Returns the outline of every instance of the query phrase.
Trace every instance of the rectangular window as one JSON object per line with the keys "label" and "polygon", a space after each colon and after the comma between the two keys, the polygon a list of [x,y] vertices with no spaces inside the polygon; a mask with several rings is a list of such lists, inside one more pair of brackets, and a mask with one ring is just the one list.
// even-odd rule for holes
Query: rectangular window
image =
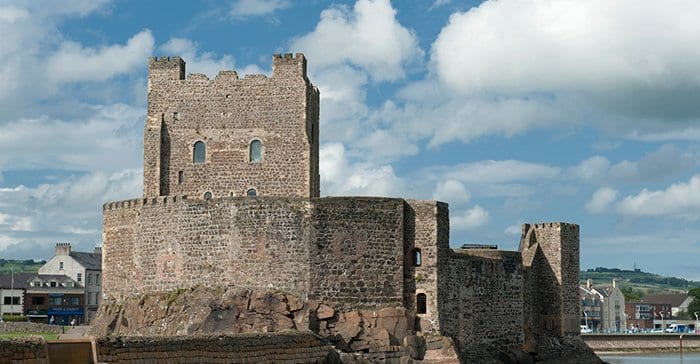
{"label": "rectangular window", "polygon": [[77,306],[81,303],[79,303],[79,298],[77,297],[68,297],[67,300],[67,304],[73,306]]}
{"label": "rectangular window", "polygon": [[77,273],[77,282],[80,282],[78,283],[82,282],[82,273]]}
{"label": "rectangular window", "polygon": [[57,287],[57,282],[53,281],[51,282],[50,283],[50,287]]}
{"label": "rectangular window", "polygon": [[178,174],[178,183],[181,184],[184,182],[184,171],[179,171]]}
{"label": "rectangular window", "polygon": [[87,284],[90,285],[92,284],[92,274],[88,273],[87,274]]}
{"label": "rectangular window", "polygon": [[59,262],[59,269],[62,270],[64,269],[64,262]]}
{"label": "rectangular window", "polygon": [[96,285],[98,285],[99,287],[100,283],[100,274],[95,274],[95,281]]}
{"label": "rectangular window", "polygon": [[53,306],[61,306],[63,301],[62,297],[58,296],[56,297],[50,297],[50,304]]}
{"label": "rectangular window", "polygon": [[32,299],[32,305],[44,305],[45,303],[45,297],[41,296],[33,296]]}

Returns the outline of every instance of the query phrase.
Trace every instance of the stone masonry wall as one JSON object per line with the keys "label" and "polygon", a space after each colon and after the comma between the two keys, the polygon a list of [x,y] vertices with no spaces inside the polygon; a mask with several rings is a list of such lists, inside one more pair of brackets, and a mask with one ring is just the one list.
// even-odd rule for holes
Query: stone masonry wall
{"label": "stone masonry wall", "polygon": [[[302,54],[273,57],[273,77],[254,75],[239,79],[236,71],[222,71],[212,81],[202,74],[192,74],[184,79],[185,63],[179,58],[150,58],[149,63],[148,113],[144,137],[144,196],[187,195],[200,198],[208,191],[215,197],[245,196],[247,189],[255,188],[259,196],[318,197],[318,91],[306,78],[306,60]],[[249,147],[253,140],[262,141],[262,162],[251,162]],[[194,143],[203,141],[206,147],[206,159],[204,163],[193,163]]]}
{"label": "stone masonry wall", "polygon": [[475,249],[467,249],[452,253],[449,261],[448,298],[444,308],[445,314],[441,316],[441,328],[444,335],[452,337],[463,362],[479,362],[494,355],[498,351],[506,352],[511,348],[521,346],[524,340],[523,327],[523,283],[521,255],[517,252]]}
{"label": "stone masonry wall", "polygon": [[330,198],[312,199],[313,207],[310,220],[312,235],[309,241],[311,256],[310,297],[325,302],[335,302],[363,306],[371,306],[389,303],[401,304],[403,300],[403,209],[404,201],[400,199],[355,197],[353,198]]}
{"label": "stone masonry wall", "polygon": [[96,339],[98,361],[110,363],[131,362],[137,361],[153,363],[278,363],[321,363],[337,356],[332,347],[324,343],[311,333],[283,333],[261,334],[242,334],[230,336],[186,336],[164,337],[100,337]]}
{"label": "stone masonry wall", "polygon": [[159,197],[110,203],[104,205],[103,250],[104,292],[111,298],[204,285],[209,287],[229,285],[252,288],[274,288],[339,304],[365,304],[370,305],[403,302],[403,200],[374,198],[325,198],[317,199],[285,198],[242,198],[232,197],[209,200],[193,200],[174,197]]}
{"label": "stone masonry wall", "polygon": [[[447,283],[444,276],[450,251],[449,246],[449,213],[447,204],[435,201],[406,200],[407,225],[405,243],[406,259],[405,284],[407,289],[405,297],[406,307],[416,310],[416,294],[426,294],[426,314],[418,314],[418,329],[428,332],[440,333],[441,324],[439,308],[443,306],[439,296],[445,292],[441,288]],[[420,249],[422,263],[418,266],[413,265],[415,249]]]}
{"label": "stone masonry wall", "polygon": [[529,309],[526,313],[526,326],[530,334],[535,333],[554,336],[560,336],[568,334],[575,335],[579,333],[578,324],[578,298],[576,288],[578,284],[579,254],[579,225],[563,223],[544,223],[542,224],[524,225],[520,249],[522,253],[525,276],[525,306]]}
{"label": "stone masonry wall", "polygon": [[192,287],[196,285],[213,286],[233,285],[247,287],[272,287],[288,291],[304,293],[308,292],[309,272],[308,233],[305,229],[304,218],[309,200],[274,198],[231,198],[206,200],[192,200],[173,197],[160,197],[111,203],[104,205],[103,247],[103,288],[108,297],[114,297]]}
{"label": "stone masonry wall", "polygon": [[23,337],[25,338],[5,339],[0,339],[0,364],[26,364],[40,364],[49,363],[46,344],[45,340],[41,337]]}

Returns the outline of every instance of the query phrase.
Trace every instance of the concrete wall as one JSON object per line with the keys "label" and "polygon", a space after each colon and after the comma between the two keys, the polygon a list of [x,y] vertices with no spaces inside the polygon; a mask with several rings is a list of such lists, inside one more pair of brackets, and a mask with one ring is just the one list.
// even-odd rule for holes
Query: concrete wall
{"label": "concrete wall", "polygon": [[[236,71],[222,71],[212,81],[202,74],[193,74],[185,78],[185,62],[178,57],[172,58],[149,59],[148,113],[144,136],[144,197],[172,195],[187,195],[200,198],[208,191],[215,197],[244,196],[249,188],[255,188],[259,196],[319,197],[318,162],[318,144],[319,92],[306,78],[306,60],[302,54],[273,57],[273,76],[255,75],[239,79]],[[262,162],[250,162],[249,147],[252,140],[262,141]],[[200,140],[206,147],[206,163],[193,163],[194,144]]]}
{"label": "concrete wall", "polygon": [[104,292],[111,297],[171,290],[196,286],[234,286],[256,288],[275,288],[326,301],[370,305],[402,302],[404,292],[403,285],[403,200],[375,198],[323,198],[319,199],[283,198],[225,198],[208,201],[168,197],[112,202],[104,205],[103,249]]}

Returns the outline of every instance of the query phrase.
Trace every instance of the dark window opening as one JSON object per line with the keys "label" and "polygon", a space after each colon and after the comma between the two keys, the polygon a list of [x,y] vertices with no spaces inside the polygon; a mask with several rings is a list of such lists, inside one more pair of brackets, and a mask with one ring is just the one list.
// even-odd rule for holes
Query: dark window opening
{"label": "dark window opening", "polygon": [[213,196],[211,192],[208,191],[204,193],[204,199],[207,200],[211,200]]}
{"label": "dark window opening", "polygon": [[427,299],[426,294],[422,293],[418,293],[416,297],[417,309],[417,313],[420,314],[425,314],[427,311]]}
{"label": "dark window opening", "polygon": [[178,174],[178,183],[181,184],[184,182],[184,171],[179,171]]}
{"label": "dark window opening", "polygon": [[253,140],[250,144],[250,148],[249,153],[250,151],[249,160],[251,162],[261,162],[262,160],[262,142],[259,140]]}
{"label": "dark window opening", "polygon": [[177,112],[173,112],[173,120],[179,120],[179,113]]}
{"label": "dark window opening", "polygon": [[20,302],[20,298],[19,296],[15,296],[9,297],[11,296],[7,296],[5,297],[4,298],[4,304],[7,305],[18,305]]}
{"label": "dark window opening", "polygon": [[250,189],[248,189],[246,195],[249,197],[256,197],[257,195],[257,193],[256,189],[252,188]]}
{"label": "dark window opening", "polygon": [[44,305],[45,303],[45,297],[41,296],[33,296],[32,299],[32,305]]}
{"label": "dark window opening", "polygon": [[197,141],[194,145],[193,160],[193,162],[198,164],[205,163],[206,155],[206,148],[205,143],[201,141]]}
{"label": "dark window opening", "polygon": [[412,264],[415,266],[421,266],[422,264],[422,254],[421,249],[417,248],[414,248],[412,254]]}

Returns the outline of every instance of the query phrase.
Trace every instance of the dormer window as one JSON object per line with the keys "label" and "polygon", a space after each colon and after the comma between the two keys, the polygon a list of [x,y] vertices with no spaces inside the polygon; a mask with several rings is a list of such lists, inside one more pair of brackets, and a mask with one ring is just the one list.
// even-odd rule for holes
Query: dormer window
{"label": "dormer window", "polygon": [[200,164],[205,163],[206,157],[206,147],[204,142],[202,141],[198,141],[194,143],[193,152],[193,163],[198,164]]}

